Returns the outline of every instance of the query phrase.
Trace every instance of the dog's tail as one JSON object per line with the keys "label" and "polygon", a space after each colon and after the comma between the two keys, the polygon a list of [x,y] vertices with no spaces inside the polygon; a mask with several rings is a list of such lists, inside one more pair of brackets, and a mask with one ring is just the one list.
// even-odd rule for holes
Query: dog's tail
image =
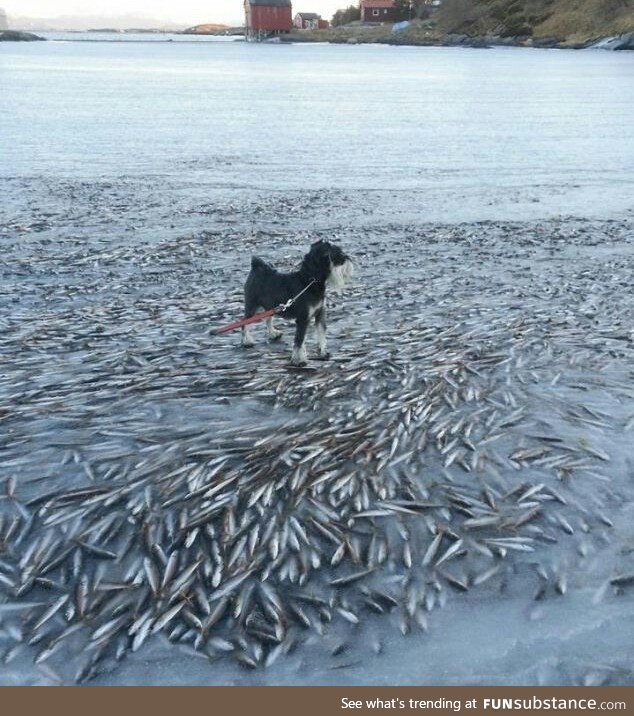
{"label": "dog's tail", "polygon": [[251,270],[253,271],[262,269],[267,267],[267,263],[257,256],[253,256],[251,260]]}

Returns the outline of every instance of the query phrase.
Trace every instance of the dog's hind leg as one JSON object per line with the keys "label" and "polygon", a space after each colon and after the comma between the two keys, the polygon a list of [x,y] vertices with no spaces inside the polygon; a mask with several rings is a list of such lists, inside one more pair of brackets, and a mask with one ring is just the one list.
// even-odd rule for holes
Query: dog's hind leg
{"label": "dog's hind leg", "polygon": [[271,341],[276,341],[280,339],[282,335],[282,332],[273,326],[273,317],[271,317],[266,320],[267,330],[268,336]]}
{"label": "dog's hind leg", "polygon": [[[247,325],[242,327],[242,345],[245,347],[252,347],[255,343],[251,331],[251,325]],[[253,316],[257,311],[257,306],[250,302],[245,299],[245,318],[249,318]]]}
{"label": "dog's hind leg", "polygon": [[307,358],[306,349],[304,344],[309,321],[308,315],[300,315],[296,320],[296,327],[293,350],[292,352],[291,363],[295,365],[305,365],[307,362]]}
{"label": "dog's hind leg", "polygon": [[242,328],[242,345],[245,347],[253,347],[255,343],[251,331],[251,326],[247,325]]}
{"label": "dog's hind leg", "polygon": [[326,316],[325,305],[323,305],[315,312],[315,334],[317,342],[317,358],[320,360],[328,360],[330,357],[327,347],[327,342],[326,333],[327,329],[326,324]]}

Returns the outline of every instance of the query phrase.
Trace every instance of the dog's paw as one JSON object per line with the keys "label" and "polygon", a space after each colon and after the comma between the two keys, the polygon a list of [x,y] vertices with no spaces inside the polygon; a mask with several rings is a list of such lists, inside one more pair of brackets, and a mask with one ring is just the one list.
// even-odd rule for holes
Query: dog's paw
{"label": "dog's paw", "polygon": [[255,345],[255,341],[251,340],[246,340],[242,342],[242,347],[246,349],[249,349],[254,347]]}
{"label": "dog's paw", "polygon": [[294,348],[291,357],[290,361],[292,365],[302,367],[306,366],[308,359],[306,350],[302,347],[301,349]]}
{"label": "dog's paw", "polygon": [[322,361],[326,361],[330,360],[331,356],[330,352],[325,352],[323,353],[319,353],[315,356],[315,360]]}
{"label": "dog's paw", "polygon": [[275,342],[279,341],[282,337],[282,335],[283,335],[281,331],[274,331],[276,332],[269,333],[269,339],[271,342]]}

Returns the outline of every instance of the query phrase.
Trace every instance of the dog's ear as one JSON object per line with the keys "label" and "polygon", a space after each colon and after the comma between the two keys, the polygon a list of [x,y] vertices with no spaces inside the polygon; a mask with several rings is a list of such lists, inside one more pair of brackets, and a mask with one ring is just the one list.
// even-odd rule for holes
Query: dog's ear
{"label": "dog's ear", "polygon": [[316,276],[327,276],[330,270],[331,262],[330,245],[322,239],[313,243],[309,252],[304,261],[306,266],[310,267],[310,271]]}
{"label": "dog's ear", "polygon": [[329,262],[330,258],[330,244],[324,240],[320,239],[312,244],[311,247],[310,254],[311,254],[320,261],[327,259]]}
{"label": "dog's ear", "polygon": [[310,248],[315,251],[320,256],[330,256],[330,249],[332,248],[328,242],[322,239],[318,239],[320,240],[315,242]]}

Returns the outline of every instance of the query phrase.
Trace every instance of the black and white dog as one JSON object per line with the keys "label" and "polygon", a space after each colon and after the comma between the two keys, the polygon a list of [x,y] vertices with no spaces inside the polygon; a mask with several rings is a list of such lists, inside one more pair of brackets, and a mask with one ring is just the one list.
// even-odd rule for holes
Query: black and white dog
{"label": "black and white dog", "polygon": [[[291,362],[296,365],[305,365],[307,361],[305,339],[310,320],[314,319],[318,350],[317,359],[326,360],[330,357],[327,349],[325,296],[327,287],[339,292],[352,277],[353,267],[351,260],[339,247],[326,241],[321,240],[312,244],[310,250],[304,257],[298,270],[290,273],[281,273],[258,257],[252,257],[251,269],[245,285],[245,318],[251,317],[260,310],[269,310],[284,304],[301,293],[292,306],[277,315],[296,322],[295,336]],[[273,327],[273,317],[267,319],[268,336],[272,340],[278,340],[282,333]],[[247,347],[254,345],[249,324],[243,328],[242,344]]]}

